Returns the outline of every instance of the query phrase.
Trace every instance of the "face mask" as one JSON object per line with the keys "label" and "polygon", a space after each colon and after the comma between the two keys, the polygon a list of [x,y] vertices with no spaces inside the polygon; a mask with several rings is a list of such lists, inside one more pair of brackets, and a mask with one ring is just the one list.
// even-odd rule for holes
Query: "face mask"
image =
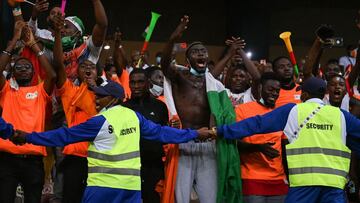
{"label": "face mask", "polygon": [[161,63],[161,57],[156,57],[156,63],[159,64]]}
{"label": "face mask", "polygon": [[258,101],[265,106],[265,102],[263,98],[262,98]]}
{"label": "face mask", "polygon": [[[76,48],[76,46],[83,43],[83,41],[82,37],[68,36],[64,37],[61,40],[64,51],[69,51],[75,48]],[[53,50],[54,45],[54,41],[47,41],[45,42],[44,43],[45,47],[51,50]]]}
{"label": "face mask", "polygon": [[6,78],[8,74],[8,72],[7,71],[3,71],[3,76]]}
{"label": "face mask", "polygon": [[153,84],[151,89],[150,90],[150,91],[153,95],[157,97],[161,95],[162,95],[163,91],[163,87]]}

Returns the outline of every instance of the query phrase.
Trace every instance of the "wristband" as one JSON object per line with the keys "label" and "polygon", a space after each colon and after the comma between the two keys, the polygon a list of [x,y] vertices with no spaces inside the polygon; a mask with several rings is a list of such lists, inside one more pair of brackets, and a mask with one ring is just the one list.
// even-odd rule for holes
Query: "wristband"
{"label": "wristband", "polygon": [[40,51],[37,53],[37,57],[39,57],[43,55],[44,55],[44,51]]}
{"label": "wristband", "polygon": [[22,15],[22,12],[20,6],[13,8],[12,12],[14,17]]}
{"label": "wristband", "polygon": [[10,57],[13,55],[9,52],[5,50],[3,50],[2,53],[8,55]]}

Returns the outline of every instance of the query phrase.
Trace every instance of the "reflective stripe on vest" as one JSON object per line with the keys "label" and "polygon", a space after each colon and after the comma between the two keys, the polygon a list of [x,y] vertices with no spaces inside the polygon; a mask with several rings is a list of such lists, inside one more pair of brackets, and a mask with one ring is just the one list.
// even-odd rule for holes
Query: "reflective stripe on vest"
{"label": "reflective stripe on vest", "polygon": [[289,173],[293,175],[298,174],[314,173],[329,174],[340,176],[346,178],[348,173],[345,171],[335,169],[331,168],[319,167],[304,167],[302,168],[293,168],[289,169]]}
{"label": "reflective stripe on vest", "polygon": [[101,173],[110,174],[125,175],[140,176],[140,170],[138,169],[119,168],[114,168],[100,167],[92,167],[88,168],[88,173]]}
{"label": "reflective stripe on vest", "polygon": [[140,150],[139,146],[140,140],[140,129],[138,117],[135,112],[127,108],[120,106],[116,106],[102,113],[106,120],[100,132],[102,137],[107,136],[114,136],[116,141],[113,145],[107,147],[111,149],[102,150],[98,150],[93,142],[89,144],[88,155],[88,173],[87,186],[95,186],[141,191],[140,166],[141,168],[140,157]]}
{"label": "reflective stripe on vest", "polygon": [[304,147],[306,148],[290,149],[289,149],[286,151],[287,155],[291,155],[310,154],[321,154],[328,155],[337,156],[350,159],[351,155],[351,153],[344,151],[333,149],[329,149],[317,147]]}
{"label": "reflective stripe on vest", "polygon": [[88,157],[101,160],[108,161],[121,161],[129,159],[136,158],[140,157],[140,151],[131,152],[122,154],[112,155],[103,154],[98,152],[93,151],[89,151],[88,153]]}
{"label": "reflective stripe on vest", "polygon": [[[341,132],[342,125],[341,120],[341,111],[337,108],[327,105],[319,110],[306,124],[299,132],[298,138],[292,143],[286,146],[286,153],[289,171],[290,187],[307,186],[325,186],[343,189],[347,180],[346,180],[350,164],[350,158],[351,154],[349,149],[343,143]],[[302,123],[308,116],[315,109],[320,105],[318,103],[308,103],[297,104],[298,116],[298,124]]]}

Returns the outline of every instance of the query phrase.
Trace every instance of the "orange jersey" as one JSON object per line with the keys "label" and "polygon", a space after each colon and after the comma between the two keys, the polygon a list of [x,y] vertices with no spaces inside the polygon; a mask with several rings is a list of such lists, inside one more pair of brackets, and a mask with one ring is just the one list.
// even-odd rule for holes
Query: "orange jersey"
{"label": "orange jersey", "polygon": [[[79,86],[75,86],[68,78],[63,86],[59,89],[59,93],[61,96],[63,107],[68,125],[68,128],[78,124],[84,122],[93,116],[97,114],[95,107],[96,106],[95,101],[95,94],[89,90],[87,84],[83,83]],[[87,157],[88,142],[79,142],[81,143],[76,143],[65,146],[63,153],[69,155],[74,155],[83,157]]]}
{"label": "orange jersey", "polygon": [[[241,154],[241,173],[243,179],[270,180],[285,180],[286,178],[283,167],[282,163],[281,152],[281,145],[282,131],[272,133],[264,134],[259,134],[248,137],[243,138],[242,141],[254,144],[275,143],[272,147],[280,152],[280,156],[273,159],[269,158],[260,152],[246,153]],[[238,105],[235,110],[236,112],[236,120],[239,121],[258,115],[262,115],[273,110],[268,108],[261,105],[256,102],[250,102],[244,104]]]}
{"label": "orange jersey", "polygon": [[[10,87],[10,82],[6,81],[5,85],[0,93],[0,104],[3,110],[2,115],[3,119],[7,122],[13,124],[14,128],[20,130],[27,132],[43,132],[45,128],[46,109],[51,102],[51,97],[47,93],[44,88],[44,82],[34,86],[25,87],[21,87],[17,90]],[[3,151],[14,154],[19,154],[46,155],[46,148],[42,146],[36,146],[31,144],[27,144],[20,146],[16,146],[11,142],[7,140],[0,139],[0,151]]]}
{"label": "orange jersey", "polygon": [[286,104],[291,103],[299,103],[301,102],[300,98],[301,94],[301,90],[297,91],[296,90],[299,85],[295,84],[297,85],[292,89],[290,90],[280,89],[279,97],[276,102],[276,107],[279,107]]}

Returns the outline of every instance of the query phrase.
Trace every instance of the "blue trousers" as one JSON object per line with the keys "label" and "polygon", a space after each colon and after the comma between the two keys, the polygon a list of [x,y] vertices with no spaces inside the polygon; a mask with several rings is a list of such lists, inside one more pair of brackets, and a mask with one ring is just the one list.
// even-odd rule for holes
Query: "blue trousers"
{"label": "blue trousers", "polygon": [[345,203],[347,202],[346,197],[344,190],[338,189],[339,188],[320,186],[307,186],[305,187],[290,187],[289,190],[288,194],[285,201],[287,203]]}
{"label": "blue trousers", "polygon": [[141,203],[141,191],[131,190],[120,189],[101,187],[91,186],[87,186],[89,187],[86,187],[84,195],[82,201],[84,203]]}

